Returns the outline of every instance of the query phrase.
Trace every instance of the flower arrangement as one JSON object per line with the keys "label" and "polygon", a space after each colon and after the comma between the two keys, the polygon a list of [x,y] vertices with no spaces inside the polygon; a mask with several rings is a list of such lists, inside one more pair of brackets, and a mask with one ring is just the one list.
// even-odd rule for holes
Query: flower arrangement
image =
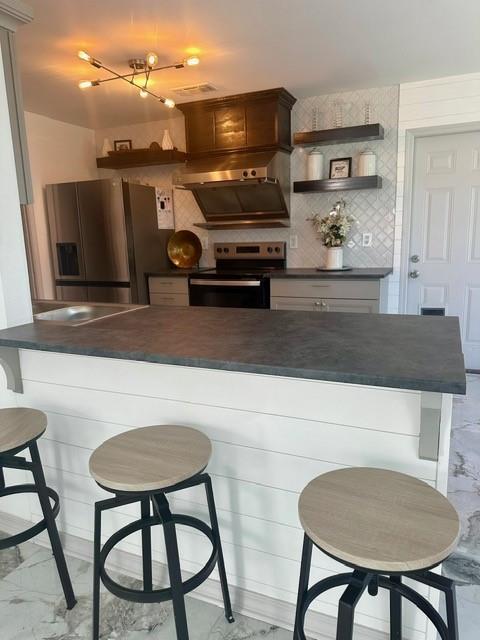
{"label": "flower arrangement", "polygon": [[336,203],[331,211],[325,216],[319,213],[315,214],[311,220],[316,231],[321,236],[322,242],[327,248],[342,247],[346,240],[349,232],[354,222],[356,222],[355,218],[345,212],[346,203],[343,199]]}

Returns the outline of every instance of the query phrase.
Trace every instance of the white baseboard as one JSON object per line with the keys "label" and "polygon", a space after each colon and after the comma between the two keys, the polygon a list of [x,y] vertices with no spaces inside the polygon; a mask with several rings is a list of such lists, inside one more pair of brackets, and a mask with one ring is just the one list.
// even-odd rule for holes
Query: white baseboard
{"label": "white baseboard", "polygon": [[[296,607],[291,603],[287,602],[234,586],[230,586],[230,593],[235,613],[236,612],[292,631]],[[312,610],[308,615],[308,620],[305,629],[307,637],[319,640],[334,640],[336,633],[336,618]],[[131,577],[141,578],[141,565],[137,555],[121,550],[114,549],[109,555],[108,565],[112,569]],[[92,562],[93,558],[93,546],[91,541],[70,534],[60,533],[65,553],[76,558]],[[189,596],[223,607],[219,582],[210,577],[194,591],[190,592]],[[10,514],[0,512],[0,529],[8,534],[16,533],[30,526],[31,522]],[[355,625],[355,640],[388,640],[389,636],[383,632],[360,625]],[[166,565],[153,561],[153,572],[155,578],[166,575]],[[50,547],[46,531],[31,540],[43,547]],[[184,577],[189,578],[192,574],[182,570]]]}

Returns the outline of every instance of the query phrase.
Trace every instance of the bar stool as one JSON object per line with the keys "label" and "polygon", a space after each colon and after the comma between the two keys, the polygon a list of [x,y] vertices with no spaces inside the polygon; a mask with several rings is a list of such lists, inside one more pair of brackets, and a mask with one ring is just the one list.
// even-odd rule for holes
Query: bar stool
{"label": "bar stool", "polygon": [[[47,486],[36,440],[45,432],[47,425],[47,417],[42,411],[26,408],[6,408],[0,410],[0,497],[29,493],[34,493],[38,496],[44,519],[22,532],[0,540],[0,551],[17,545],[30,539],[46,529],[48,533],[53,553],[68,609],[72,609],[76,602],[63,551],[56,525],[55,519],[59,512],[60,502],[57,492]],[[3,468],[17,469],[30,471],[33,476],[34,484],[23,484],[6,487]],[[31,461],[16,455],[27,448],[29,449]]]}
{"label": "bar stool", "polygon": [[[217,565],[220,579],[226,617],[229,622],[234,622],[231,606],[222,550],[213,492],[210,476],[204,472],[211,456],[211,442],[205,435],[191,427],[160,425],[133,429],[107,440],[94,451],[90,459],[90,471],[99,486],[112,493],[115,497],[95,503],[94,550],[93,620],[93,639],[98,640],[100,616],[100,580],[113,595],[133,602],[154,603],[172,600],[176,630],[178,640],[188,640],[188,628],[185,607],[184,596],[204,582]],[[108,555],[121,540],[140,529],[142,538],[143,590],[125,588],[110,577],[104,568]],[[182,581],[176,531],[176,524],[186,525],[203,533],[212,543],[212,552],[204,567],[189,579]],[[171,513],[166,494],[201,484],[205,487],[211,526],[194,517]],[[152,589],[152,574],[151,526],[163,524],[170,588]],[[101,515],[103,511],[139,501],[141,517],[117,531],[101,547]]]}
{"label": "bar stool", "polygon": [[[377,595],[379,586],[390,591],[390,640],[402,640],[401,614],[402,610],[402,597],[416,605],[434,624],[442,640],[458,640],[458,632],[454,581],[429,571],[447,558],[454,549],[459,535],[459,517],[450,502],[436,490],[420,480],[404,474],[387,470],[367,468],[348,468],[326,473],[312,480],[302,492],[299,502],[299,517],[305,532],[301,565],[294,634],[294,640],[305,640],[304,621],[308,606],[322,593],[332,588],[347,585],[339,601],[336,638],[340,640],[352,640],[355,607],[366,588],[372,596]],[[349,572],[327,577],[309,588],[309,577],[313,545],[329,556],[354,570]],[[446,597],[446,623],[429,601],[412,588],[402,583],[402,576],[440,590]]]}

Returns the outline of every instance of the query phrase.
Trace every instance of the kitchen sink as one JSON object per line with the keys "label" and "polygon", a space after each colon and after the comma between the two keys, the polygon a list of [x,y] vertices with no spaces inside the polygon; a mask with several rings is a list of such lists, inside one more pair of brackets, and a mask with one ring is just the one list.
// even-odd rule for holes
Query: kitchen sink
{"label": "kitchen sink", "polygon": [[144,306],[124,305],[95,305],[84,304],[80,305],[73,305],[38,313],[34,315],[35,320],[46,321],[71,326],[78,326],[98,320],[107,318],[144,308]]}

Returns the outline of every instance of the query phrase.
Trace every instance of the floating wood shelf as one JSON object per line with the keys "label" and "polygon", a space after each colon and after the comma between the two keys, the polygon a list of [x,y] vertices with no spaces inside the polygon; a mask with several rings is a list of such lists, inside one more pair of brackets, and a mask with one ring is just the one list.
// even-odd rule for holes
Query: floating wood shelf
{"label": "floating wood shelf", "polygon": [[294,144],[304,146],[316,146],[331,145],[364,141],[381,140],[384,138],[384,129],[379,123],[323,130],[303,132],[298,132],[294,134]]}
{"label": "floating wood shelf", "polygon": [[187,153],[176,150],[158,150],[142,149],[138,150],[127,151],[106,157],[100,157],[96,159],[98,168],[117,169],[123,169],[136,167],[162,165],[165,164],[177,164],[185,162],[187,157]]}
{"label": "floating wood shelf", "polygon": [[300,181],[294,182],[294,192],[298,193],[339,191],[346,190],[369,189],[381,188],[382,184],[382,178],[377,175],[372,176],[361,176],[345,178]]}

